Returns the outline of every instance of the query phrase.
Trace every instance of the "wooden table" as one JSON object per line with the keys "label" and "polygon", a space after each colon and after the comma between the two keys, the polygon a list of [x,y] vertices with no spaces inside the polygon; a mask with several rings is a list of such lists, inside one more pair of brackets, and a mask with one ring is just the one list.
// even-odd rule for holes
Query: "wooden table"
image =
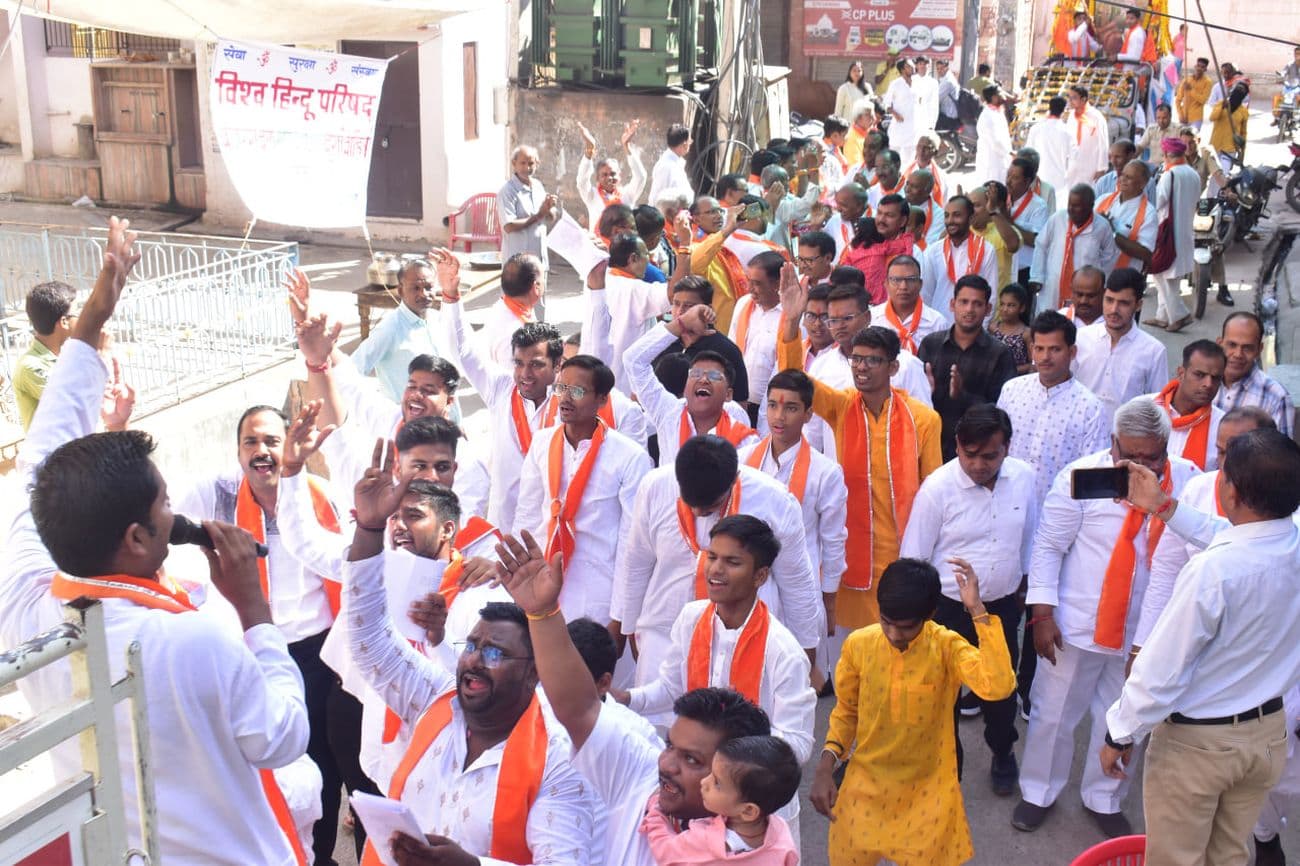
{"label": "wooden table", "polygon": [[368,337],[371,323],[371,314],[373,309],[382,309],[387,310],[396,309],[399,303],[396,290],[372,284],[368,284],[355,291],[360,324],[360,335],[363,340]]}

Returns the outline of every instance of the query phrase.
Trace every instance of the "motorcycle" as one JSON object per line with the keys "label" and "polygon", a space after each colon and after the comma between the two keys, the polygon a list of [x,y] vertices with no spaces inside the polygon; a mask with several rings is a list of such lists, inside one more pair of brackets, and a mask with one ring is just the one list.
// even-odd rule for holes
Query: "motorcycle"
{"label": "motorcycle", "polygon": [[1300,102],[1300,84],[1283,84],[1282,99],[1278,107],[1277,126],[1278,130],[1277,139],[1279,143],[1289,140],[1300,122],[1300,118],[1297,117],[1298,102]]}
{"label": "motorcycle", "polygon": [[1193,223],[1194,239],[1192,283],[1195,301],[1194,315],[1198,320],[1203,317],[1213,274],[1223,275],[1223,255],[1234,242],[1245,242],[1263,214],[1271,192],[1280,187],[1276,179],[1284,168],[1238,166],[1214,197],[1206,196],[1199,200]]}
{"label": "motorcycle", "polygon": [[1287,183],[1285,192],[1288,203],[1293,210],[1300,212],[1300,144],[1293,142],[1290,145],[1290,150],[1293,160],[1289,168],[1290,177]]}
{"label": "motorcycle", "polygon": [[941,171],[953,172],[975,161],[977,143],[974,124],[961,124],[952,129],[938,130],[937,134],[940,140],[940,147],[935,159]]}

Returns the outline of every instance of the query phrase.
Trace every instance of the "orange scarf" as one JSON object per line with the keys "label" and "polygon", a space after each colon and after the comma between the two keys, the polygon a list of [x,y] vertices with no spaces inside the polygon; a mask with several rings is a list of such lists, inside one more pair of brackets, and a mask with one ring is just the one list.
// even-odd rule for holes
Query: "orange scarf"
{"label": "orange scarf", "polygon": [[918,297],[916,306],[912,315],[910,326],[904,326],[898,315],[894,310],[891,303],[885,303],[885,319],[896,331],[900,336],[901,347],[912,354],[916,354],[916,343],[915,336],[921,323],[924,304],[922,300]]}
{"label": "orange scarf", "polygon": [[897,182],[892,189],[886,189],[883,183],[878,178],[876,185],[881,189],[881,196],[896,194],[902,189],[905,183],[905,178],[901,173]]}
{"label": "orange scarf", "polygon": [[[696,566],[693,597],[697,600],[707,598],[706,574],[707,570],[707,558],[697,542],[695,530],[695,516],[688,505],[679,497],[677,504],[677,514],[680,534],[690,551],[696,558]],[[732,516],[739,512],[741,500],[741,483],[739,475],[733,485],[722,511],[722,517]]]}
{"label": "orange scarf", "polygon": [[[1086,118],[1086,108],[1076,111],[1075,115],[1076,123],[1076,144],[1081,145]],[[1091,125],[1089,122],[1088,126],[1091,132]]]}
{"label": "orange scarf", "polygon": [[[916,161],[911,162],[902,173],[901,178],[906,181],[915,170],[927,170],[931,175],[934,181],[930,199],[941,208],[944,204],[942,194],[942,176],[937,165],[932,160],[930,166],[926,167],[919,166]],[[927,230],[931,220],[927,219]]]}
{"label": "orange scarf", "polygon": [[[57,573],[50,586],[51,595],[62,601],[70,601],[79,597],[102,599],[111,598],[125,599],[142,607],[173,613],[193,612],[197,610],[184,592],[168,590],[156,581],[123,574],[104,575],[89,579],[73,577]],[[286,800],[270,769],[258,769],[259,780],[275,820],[288,841],[298,866],[306,866],[308,861]]]}
{"label": "orange scarf", "polygon": [[[727,440],[737,447],[748,437],[756,432],[751,428],[732,419],[724,409],[712,433]],[[679,447],[685,444],[692,436],[692,422],[687,409],[683,406],[679,430]],[[697,434],[709,431],[696,431]]]}
{"label": "orange scarf", "polygon": [[852,236],[848,224],[845,223],[841,216],[839,227],[842,242],[841,255],[837,260],[836,264],[842,264],[844,257],[850,251]]}
{"label": "orange scarf", "polygon": [[1134,34],[1141,29],[1140,25],[1135,24],[1125,30],[1121,47],[1120,54],[1129,54],[1129,49],[1130,41]]}
{"label": "orange scarf", "polygon": [[[811,460],[811,448],[806,439],[802,437],[795,457],[788,488],[798,501],[802,504]],[[759,470],[771,446],[771,436],[763,438],[746,460],[746,465]]]}
{"label": "orange scarf", "polygon": [[[876,481],[871,463],[871,436],[866,407],[860,401],[856,410],[847,412],[844,421],[842,462],[848,493],[848,534],[845,558],[848,565],[841,584],[856,591],[872,589],[876,513],[871,490]],[[891,516],[896,528],[896,537],[901,540],[920,482],[919,441],[915,422],[904,391],[891,388],[891,396],[884,409],[887,442],[886,455],[886,472],[893,509]]]}
{"label": "orange scarf", "polygon": [[732,291],[732,296],[735,301],[749,293],[748,280],[744,269],[735,253],[724,246],[720,246],[717,253],[717,259],[723,268]]}
{"label": "orange scarf", "polygon": [[[529,813],[540,792],[547,753],[548,740],[543,716],[538,699],[535,695],[506,740],[498,774],[492,820],[492,840],[488,856],[516,864],[532,863],[533,857],[526,838],[526,824]],[[452,720],[451,699],[457,694],[453,689],[435,700],[417,722],[409,746],[393,775],[388,794],[390,799],[400,800],[408,777],[436,739]],[[367,840],[360,866],[382,866],[372,838]]]}
{"label": "orange scarf", "polygon": [[[258,543],[265,545],[266,537],[264,517],[262,509],[253,496],[248,479],[243,478],[238,488],[235,513],[236,525],[250,533]],[[339,522],[323,482],[315,476],[307,474],[306,478],[315,516],[320,526],[332,533],[341,534]],[[332,618],[337,616],[340,604],[341,583],[329,577],[322,576],[322,588],[326,595]],[[268,557],[256,557],[263,597],[270,601]]]}
{"label": "orange scarf", "polygon": [[[967,262],[966,268],[962,275],[978,274],[987,250],[987,245],[983,238],[971,231],[966,242]],[[946,263],[948,279],[954,286],[958,279],[956,272],[951,237],[946,235],[944,239],[942,252]]]}
{"label": "orange scarf", "polygon": [[527,412],[522,395],[516,386],[511,392],[511,415],[521,453],[526,455],[530,449],[533,437],[533,431],[530,425]]}
{"label": "orange scarf", "polygon": [[[1148,203],[1147,197],[1142,193],[1139,197],[1139,205],[1133,223],[1127,235],[1129,240],[1136,242],[1145,217]],[[1099,213],[1108,214],[1111,208],[1118,198],[1119,193],[1117,191],[1111,193],[1098,202],[1096,209]],[[1131,260],[1130,256],[1121,253],[1117,260],[1115,267],[1127,267]]]}
{"label": "orange scarf", "polygon": [[1075,270],[1074,263],[1074,246],[1076,238],[1090,228],[1095,217],[1090,216],[1087,222],[1082,226],[1077,227],[1067,218],[1065,226],[1065,240],[1062,266],[1058,282],[1059,299],[1061,303],[1068,302],[1072,298],[1070,284]]}
{"label": "orange scarf", "polygon": [[1188,435],[1181,456],[1196,464],[1199,469],[1204,472],[1208,454],[1209,433],[1211,425],[1212,406],[1208,404],[1189,414],[1175,417],[1175,411],[1173,407],[1173,397],[1178,385],[1178,379],[1173,379],[1155,396],[1155,402],[1165,409],[1170,418],[1172,428],[1177,431],[1188,430]]}
{"label": "orange scarf", "polygon": [[[1136,565],[1136,550],[1134,542],[1148,516],[1142,511],[1129,507],[1106,569],[1099,600],[1093,640],[1099,646],[1117,650],[1122,648]],[[1152,516],[1147,532],[1147,551],[1146,558],[1148,566],[1166,524]],[[1170,463],[1166,460],[1161,481],[1161,489],[1168,495],[1172,489],[1172,471]]]}
{"label": "orange scarf", "polygon": [[1011,214],[1011,221],[1014,223],[1021,216],[1033,199],[1034,193],[1028,190],[1022,197],[1018,206],[1014,207]]}
{"label": "orange scarf", "polygon": [[[769,627],[769,612],[763,601],[757,600],[738,639],[729,669],[727,686],[743,695],[754,704],[758,704],[765,657],[765,650]],[[686,687],[688,691],[710,686],[712,662],[713,622],[716,611],[716,604],[710,603],[705,608],[693,630],[686,662],[687,670]]]}
{"label": "orange scarf", "polygon": [[606,208],[614,204],[621,204],[623,200],[620,187],[616,186],[614,193],[606,193],[602,186],[596,183],[595,189],[603,204]]}
{"label": "orange scarf", "polygon": [[536,321],[532,307],[527,306],[517,299],[502,294],[501,299],[503,304],[514,316],[520,323],[532,323]]}
{"label": "orange scarf", "polygon": [[750,324],[758,301],[751,295],[737,319],[736,330],[736,344],[742,353],[746,351]]}
{"label": "orange scarf", "polygon": [[466,550],[485,536],[494,535],[498,541],[503,540],[500,531],[485,519],[477,516],[470,516],[455,537],[454,546],[459,551]]}
{"label": "orange scarf", "polygon": [[603,424],[598,423],[589,448],[578,467],[562,500],[559,493],[563,475],[564,451],[566,443],[566,436],[563,428],[557,429],[552,438],[548,462],[548,491],[551,495],[550,518],[547,532],[548,540],[545,555],[549,562],[557,551],[561,553],[563,565],[571,564],[576,542],[575,522],[587,484],[593,471],[606,432]]}

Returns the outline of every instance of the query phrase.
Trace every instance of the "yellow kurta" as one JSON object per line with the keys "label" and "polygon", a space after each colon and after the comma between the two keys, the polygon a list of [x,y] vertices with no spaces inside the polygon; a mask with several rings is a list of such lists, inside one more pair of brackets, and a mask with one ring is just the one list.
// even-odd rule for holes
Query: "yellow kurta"
{"label": "yellow kurta", "polygon": [[1004,239],[995,226],[990,222],[984,230],[977,232],[993,246],[997,255],[998,267],[998,284],[992,287],[993,291],[992,303],[996,309],[998,298],[998,293],[1012,281],[1012,264],[1014,253],[1007,250]]}
{"label": "yellow kurta", "polygon": [[716,232],[691,245],[691,274],[698,276],[702,276],[709,281],[713,288],[712,307],[716,314],[715,329],[722,334],[727,335],[737,298],[731,278],[718,256],[718,251],[722,248],[725,238],[722,232]]}
{"label": "yellow kurta", "polygon": [[[852,630],[878,622],[875,586],[884,569],[898,557],[904,526],[897,525],[891,491],[888,456],[888,435],[889,399],[878,416],[865,412],[870,440],[870,477],[866,480],[873,518],[869,589],[861,590],[842,585],[836,597],[836,620],[838,625]],[[859,392],[853,388],[836,390],[814,379],[815,389],[813,409],[835,432],[838,460],[844,468],[845,481],[849,491],[849,510],[854,513],[864,513],[866,496],[860,487],[866,474],[861,471],[867,455],[851,453],[845,442],[846,420],[852,412],[863,411]],[[935,410],[908,396],[904,396],[915,423],[918,443],[919,480],[923,480],[942,464],[940,441],[941,420]],[[802,369],[804,354],[801,341],[779,342],[780,369]],[[846,563],[845,578],[869,565],[850,556]]]}
{"label": "yellow kurta", "polygon": [[1234,112],[1229,111],[1227,100],[1223,100],[1212,108],[1210,118],[1212,122],[1210,145],[1220,153],[1237,153],[1239,149],[1234,139],[1234,134],[1241,137],[1244,141],[1246,137],[1249,112],[1244,103]]}
{"label": "yellow kurta", "polygon": [[830,716],[826,748],[843,755],[857,742],[840,790],[829,832],[830,866],[873,866],[881,855],[903,866],[955,866],[974,856],[957,775],[952,708],[961,683],[986,700],[1000,700],[1014,693],[1015,677],[999,618],[990,614],[988,624],[975,623],[979,648],[930,620],[904,653],[892,647],[878,625],[857,630],[846,639],[835,675],[836,705]]}
{"label": "yellow kurta", "polygon": [[[856,171],[863,161],[865,141],[865,133],[861,132],[856,125],[851,125],[846,137],[842,150],[851,171]],[[852,124],[852,118],[846,118]]]}
{"label": "yellow kurta", "polygon": [[1209,75],[1197,79],[1189,75],[1179,83],[1176,93],[1176,101],[1181,121],[1186,124],[1203,121],[1204,107],[1209,98],[1212,91],[1213,82]]}

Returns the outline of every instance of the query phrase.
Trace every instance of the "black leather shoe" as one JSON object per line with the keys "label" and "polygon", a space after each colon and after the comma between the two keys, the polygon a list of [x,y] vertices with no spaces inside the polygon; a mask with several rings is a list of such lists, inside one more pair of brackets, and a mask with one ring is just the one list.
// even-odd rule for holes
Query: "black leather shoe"
{"label": "black leather shoe", "polygon": [[1280,842],[1280,836],[1276,836],[1270,841],[1260,841],[1257,837],[1254,841],[1255,847],[1255,866],[1286,866],[1286,858]]}
{"label": "black leather shoe", "polygon": [[1022,799],[1015,808],[1011,820],[1012,827],[1025,832],[1033,832],[1041,825],[1052,806],[1039,806]]}
{"label": "black leather shoe", "polygon": [[1097,812],[1085,806],[1085,811],[1101,831],[1110,839],[1133,834],[1131,823],[1122,812],[1112,813],[1105,813]]}
{"label": "black leather shoe", "polygon": [[1004,797],[1013,794],[1018,784],[1019,776],[1018,764],[1013,752],[1003,756],[993,755],[990,773],[992,789],[997,796]]}
{"label": "black leather shoe", "polygon": [[1227,287],[1221,285],[1217,294],[1217,300],[1219,304],[1230,307],[1235,306],[1235,303]]}

